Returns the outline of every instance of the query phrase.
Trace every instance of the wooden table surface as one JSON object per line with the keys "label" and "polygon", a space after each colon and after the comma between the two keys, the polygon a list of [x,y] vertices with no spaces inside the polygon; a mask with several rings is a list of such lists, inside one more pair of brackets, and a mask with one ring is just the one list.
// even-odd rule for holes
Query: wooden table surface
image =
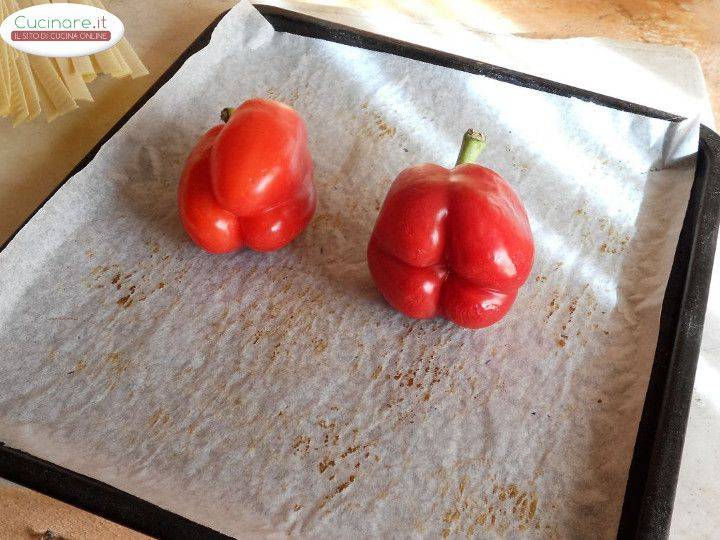
{"label": "wooden table surface", "polygon": [[[107,7],[125,23],[126,34],[150,70],[150,76],[135,80],[100,79],[89,86],[96,101],[47,125],[41,119],[13,130],[8,122],[0,122],[0,161],[3,165],[0,175],[0,244],[6,239],[185,48],[218,14],[235,3],[229,0],[154,0],[153,13],[163,15],[148,17],[147,2],[136,0],[110,0]],[[459,21],[468,29],[546,38],[593,36],[684,46],[699,57],[712,102],[716,123],[720,124],[720,0],[598,0],[355,0],[326,0],[307,7],[309,13],[321,15],[339,8],[353,7],[367,15],[380,10],[398,12],[430,25],[445,20]],[[12,484],[0,483],[0,538],[49,538],[48,529],[59,538],[141,538],[138,534],[64,504]]]}

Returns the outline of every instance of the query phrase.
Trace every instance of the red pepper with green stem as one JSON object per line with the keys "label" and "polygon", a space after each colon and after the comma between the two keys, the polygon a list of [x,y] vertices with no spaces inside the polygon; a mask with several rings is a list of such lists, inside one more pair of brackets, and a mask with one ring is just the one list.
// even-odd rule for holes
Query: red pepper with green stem
{"label": "red pepper with green stem", "polygon": [[421,319],[442,316],[463,327],[482,328],[496,323],[509,311],[520,287],[528,277],[533,263],[534,249],[532,234],[524,206],[510,185],[492,170],[473,163],[485,146],[485,137],[470,129],[465,135],[456,166],[452,170],[430,163],[414,166],[402,171],[391,186],[376,222],[368,247],[367,255],[370,272],[378,288],[390,305],[408,316]]}
{"label": "red pepper with green stem", "polygon": [[285,246],[305,229],[315,212],[317,201],[312,175],[313,167],[307,144],[307,132],[302,118],[289,106],[273,100],[251,99],[236,109],[225,109],[221,116],[225,123],[215,126],[203,135],[189,156],[179,186],[179,203],[181,222],[193,241],[202,248],[212,253],[226,253],[245,247],[258,251],[273,251]]}

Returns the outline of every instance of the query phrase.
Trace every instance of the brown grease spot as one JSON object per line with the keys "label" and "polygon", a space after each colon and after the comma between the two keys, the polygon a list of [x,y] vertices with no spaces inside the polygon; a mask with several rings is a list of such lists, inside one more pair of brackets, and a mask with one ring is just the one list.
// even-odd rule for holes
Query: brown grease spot
{"label": "brown grease spot", "polygon": [[72,371],[71,371],[67,374],[78,373],[84,371],[87,366],[87,364],[83,359],[79,359],[76,363]]}
{"label": "brown grease spot", "polygon": [[359,448],[359,446],[354,446],[356,447],[348,447],[346,451],[342,453],[340,457],[342,459],[346,458],[349,454],[356,452]]}
{"label": "brown grease spot", "polygon": [[374,112],[373,114],[375,122],[375,125],[380,133],[380,138],[387,136],[390,137],[394,136],[396,132],[396,128],[388,124],[384,118],[378,113]]}
{"label": "brown grease spot", "polygon": [[552,316],[559,308],[560,307],[556,297],[551,299],[549,306],[550,309],[546,317],[546,320],[549,320]]}
{"label": "brown grease spot", "polygon": [[302,435],[298,435],[294,440],[291,446],[295,453],[307,453],[310,448],[310,438]]}
{"label": "brown grease spot", "polygon": [[314,351],[319,354],[326,350],[328,346],[326,340],[322,339],[314,339],[313,341]]}
{"label": "brown grease spot", "polygon": [[326,457],[323,461],[319,463],[319,470],[321,474],[329,467],[335,466],[335,461],[330,459]]}
{"label": "brown grease spot", "polygon": [[479,528],[486,530],[493,529],[503,537],[507,536],[516,537],[517,533],[532,528],[540,528],[541,522],[535,519],[538,502],[536,492],[523,490],[516,484],[493,484],[491,491],[480,491],[467,483],[467,478],[463,477],[460,481],[457,492],[451,505],[442,516],[443,529],[448,531],[447,535],[458,535],[470,530],[474,532]]}
{"label": "brown grease spot", "polygon": [[355,475],[350,475],[349,479],[345,482],[341,483],[337,488],[336,493],[340,493],[346,489],[355,479]]}
{"label": "brown grease spot", "polygon": [[121,358],[118,352],[113,352],[107,355],[107,361],[111,371],[116,374],[121,374],[128,370],[130,366],[130,361],[125,359]]}
{"label": "brown grease spot", "polygon": [[460,513],[457,509],[454,509],[447,511],[443,517],[442,521],[446,523],[450,523],[459,519],[460,517]]}

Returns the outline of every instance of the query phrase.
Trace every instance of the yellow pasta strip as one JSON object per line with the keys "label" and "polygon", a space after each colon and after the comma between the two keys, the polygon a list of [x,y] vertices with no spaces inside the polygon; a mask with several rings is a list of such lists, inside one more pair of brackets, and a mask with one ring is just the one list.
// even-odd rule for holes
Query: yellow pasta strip
{"label": "yellow pasta strip", "polygon": [[76,72],[81,76],[86,83],[90,82],[96,78],[96,73],[91,60],[90,56],[82,56],[80,57],[75,57],[70,59]]}
{"label": "yellow pasta strip", "polygon": [[[129,75],[134,79],[149,74],[149,72],[139,57],[126,38],[124,36],[112,49],[116,54],[121,62],[124,61],[124,65],[128,67],[130,71]],[[85,3],[101,9],[107,9],[100,0],[80,0]],[[123,75],[112,75],[117,76],[126,76],[126,70],[123,70]]]}
{"label": "yellow pasta strip", "polygon": [[[0,40],[0,116],[7,116],[10,112],[10,79],[8,53],[9,48],[4,41]],[[4,2],[0,0],[0,19],[4,19],[5,13]]]}
{"label": "yellow pasta strip", "polygon": [[147,68],[143,63],[130,44],[127,39],[123,37],[116,46],[115,46],[122,55],[131,70],[131,76],[133,79],[150,74]]}
{"label": "yellow pasta strip", "polygon": [[104,74],[103,73],[102,69],[100,66],[96,58],[95,59],[95,55],[92,55],[88,58],[90,58],[93,68],[94,72],[98,75]]}
{"label": "yellow pasta strip", "polygon": [[[9,84],[8,84],[10,104],[10,115],[12,119],[13,126],[16,126],[28,118],[29,113],[28,105],[24,94],[17,63],[17,54],[15,50],[8,46],[6,55],[9,78]],[[4,0],[2,4],[3,18],[19,9],[17,3],[13,0]]]}
{"label": "yellow pasta strip", "polygon": [[[87,83],[92,81],[97,77],[91,61],[88,56],[81,56],[67,59],[71,64],[72,71],[77,72],[86,84]],[[74,87],[70,89],[70,84],[77,84],[75,83],[69,83],[66,78],[66,73],[62,70],[61,71],[63,78],[71,91],[71,92],[76,99],[83,99],[74,94],[78,89]],[[52,0],[52,3],[67,3],[67,0]],[[73,3],[76,3],[88,5],[88,3],[81,0],[74,0]],[[59,68],[61,69],[63,64],[59,64]],[[88,101],[92,101],[91,95]],[[42,0],[34,0],[37,2]]]}
{"label": "yellow pasta strip", "polygon": [[29,116],[29,112],[22,88],[15,57],[14,51],[10,51],[9,57],[10,59],[9,65],[10,71],[10,111],[14,127],[21,123]]}
{"label": "yellow pasta strip", "polygon": [[[12,48],[3,44],[5,52],[3,56],[7,67],[8,81],[9,112],[12,119],[13,126],[17,126],[30,117],[32,104],[28,105],[24,89],[23,64],[19,53]],[[2,5],[2,13],[1,15],[3,19],[8,15],[20,9],[14,0],[3,0]]]}
{"label": "yellow pasta strip", "polygon": [[[16,63],[16,51],[11,47],[2,42],[3,52],[3,60],[6,68],[5,72],[8,101],[8,113],[12,118],[13,126],[17,125],[26,119],[29,115],[29,111],[25,99]],[[17,9],[17,6],[5,0],[0,5],[2,13],[1,15],[3,19],[12,12]]]}
{"label": "yellow pasta strip", "polygon": [[36,117],[41,112],[40,103],[35,80],[30,68],[28,59],[26,53],[19,53],[16,57],[16,63],[22,87],[23,94],[28,108],[28,116],[25,120],[30,120]]}
{"label": "yellow pasta strip", "polygon": [[109,74],[120,73],[121,68],[117,60],[111,50],[107,50],[91,55],[96,63],[96,71],[99,73]]}
{"label": "yellow pasta strip", "polygon": [[120,78],[129,77],[133,72],[118,49],[117,46],[113,46],[110,50],[113,54],[120,68],[120,70],[116,73],[112,73],[113,77]]}
{"label": "yellow pasta strip", "polygon": [[42,109],[44,113],[46,120],[49,123],[56,119],[60,114],[53,104],[41,84],[38,87],[38,92],[41,104]]}
{"label": "yellow pasta strip", "polygon": [[[90,56],[95,73],[100,74],[111,74],[119,71],[120,67],[113,53],[108,50],[105,50]],[[95,6],[90,0],[76,0],[76,3],[78,3],[90,6]]]}
{"label": "yellow pasta strip", "polygon": [[6,83],[5,72],[7,69],[6,63],[3,57],[0,53],[0,116],[8,116],[10,108],[10,103],[9,90]]}
{"label": "yellow pasta strip", "polygon": [[56,66],[69,92],[74,99],[79,100],[92,102],[93,99],[82,76],[74,67],[70,58],[54,58]]}
{"label": "yellow pasta strip", "polygon": [[63,114],[78,107],[77,105],[55,68],[53,62],[48,58],[30,55],[30,64],[37,80],[46,92],[49,98],[60,114]]}
{"label": "yellow pasta strip", "polygon": [[[58,68],[66,85],[75,99],[90,101],[94,101],[87,88],[86,83],[92,82],[96,78],[96,74],[89,56],[81,56],[66,59],[69,63],[62,62],[58,58]],[[67,3],[67,0],[52,0],[52,3]],[[74,3],[82,3],[87,5],[86,2],[76,0]],[[45,0],[33,0],[37,3]]]}
{"label": "yellow pasta strip", "polygon": [[[10,89],[9,63],[7,55],[7,46],[4,41],[0,38],[0,117],[7,117],[10,113],[11,102]],[[6,18],[7,14],[4,0],[0,0],[0,21],[2,21]]]}

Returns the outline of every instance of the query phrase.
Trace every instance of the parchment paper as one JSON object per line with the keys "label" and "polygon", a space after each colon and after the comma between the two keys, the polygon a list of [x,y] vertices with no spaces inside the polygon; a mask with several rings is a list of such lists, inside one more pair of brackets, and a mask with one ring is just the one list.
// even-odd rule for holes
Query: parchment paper
{"label": "parchment paper", "polygon": [[[399,536],[614,537],[657,335],[660,307],[692,181],[698,137],[697,123],[670,124],[401,58],[277,32],[249,5],[241,2],[217,27],[210,45],[195,56],[103,147],[94,160],[55,195],[0,255],[0,433],[6,443],[101,480],[228,534],[287,533],[308,537]],[[441,320],[414,321],[392,311],[373,288],[364,251],[377,211],[394,176],[407,165],[427,161],[452,165],[464,129],[482,129],[490,141],[480,160],[513,184],[528,208],[538,251],[533,273],[507,318],[483,332],[463,330]],[[273,97],[293,105],[307,121],[321,204],[311,226],[289,247],[273,254],[245,252],[223,256],[204,254],[187,239],[177,217],[176,186],[185,158],[198,137],[214,123],[220,109],[254,96]]]}

